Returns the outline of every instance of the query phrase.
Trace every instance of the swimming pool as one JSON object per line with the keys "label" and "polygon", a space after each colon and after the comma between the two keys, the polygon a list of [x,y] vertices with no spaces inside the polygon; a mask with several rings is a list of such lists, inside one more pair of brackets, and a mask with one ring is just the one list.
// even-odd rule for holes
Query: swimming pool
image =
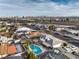
{"label": "swimming pool", "polygon": [[37,55],[38,55],[42,53],[42,50],[38,45],[32,44],[29,46],[32,51]]}

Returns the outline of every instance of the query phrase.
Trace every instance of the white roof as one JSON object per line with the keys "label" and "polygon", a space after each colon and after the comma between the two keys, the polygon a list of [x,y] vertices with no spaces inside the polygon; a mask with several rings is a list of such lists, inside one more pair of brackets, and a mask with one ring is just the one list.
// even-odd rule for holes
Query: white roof
{"label": "white roof", "polygon": [[57,45],[63,42],[63,41],[53,36],[52,35],[53,39],[53,45]]}
{"label": "white roof", "polygon": [[23,28],[19,28],[15,31],[17,32],[18,31],[28,31],[33,30],[27,27],[21,27]]}
{"label": "white roof", "polygon": [[63,44],[61,43],[60,43],[56,45],[53,45],[53,48],[57,48],[61,46]]}
{"label": "white roof", "polygon": [[65,27],[63,28],[72,27],[76,27],[72,25],[54,25],[57,27]]}
{"label": "white roof", "polygon": [[79,33],[79,30],[68,29],[64,29],[67,31],[73,33]]}
{"label": "white roof", "polygon": [[12,40],[12,38],[8,38],[4,36],[0,36],[0,41],[5,42],[9,42],[7,41]]}
{"label": "white roof", "polygon": [[76,36],[72,34],[64,34],[64,35],[72,38],[75,39],[79,40],[79,36]]}
{"label": "white roof", "polygon": [[7,40],[7,37],[3,36],[0,36],[0,40],[3,41]]}

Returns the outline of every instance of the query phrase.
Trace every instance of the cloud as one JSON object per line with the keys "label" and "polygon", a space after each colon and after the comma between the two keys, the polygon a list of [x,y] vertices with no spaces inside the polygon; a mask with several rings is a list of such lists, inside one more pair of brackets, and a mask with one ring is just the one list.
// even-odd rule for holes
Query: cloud
{"label": "cloud", "polygon": [[55,2],[52,0],[14,0],[16,1],[12,0],[0,0],[0,16],[79,16],[79,2],[74,2],[76,3],[70,2],[66,4],[59,4],[59,2]]}

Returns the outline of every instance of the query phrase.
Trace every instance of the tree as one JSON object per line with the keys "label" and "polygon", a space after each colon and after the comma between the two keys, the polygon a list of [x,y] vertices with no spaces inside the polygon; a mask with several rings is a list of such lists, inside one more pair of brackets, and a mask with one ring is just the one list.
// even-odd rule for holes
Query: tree
{"label": "tree", "polygon": [[66,47],[67,45],[67,43],[63,43],[63,46]]}
{"label": "tree", "polygon": [[66,21],[69,22],[69,18],[66,18]]}

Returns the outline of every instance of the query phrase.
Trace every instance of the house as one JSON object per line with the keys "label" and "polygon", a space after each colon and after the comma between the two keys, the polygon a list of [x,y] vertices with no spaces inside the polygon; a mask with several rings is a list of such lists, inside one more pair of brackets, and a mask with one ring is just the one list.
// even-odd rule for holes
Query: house
{"label": "house", "polygon": [[54,48],[61,47],[61,45],[62,45],[64,41],[61,40],[51,35],[47,34],[43,34],[40,38],[40,41],[42,41],[42,44],[48,47],[53,47]]}
{"label": "house", "polygon": [[38,31],[30,31],[28,35],[32,38],[33,37],[38,37],[42,34]]}
{"label": "house", "polygon": [[4,43],[0,43],[0,58],[3,58],[9,55],[15,54],[17,52],[16,47],[15,45],[10,45],[6,43],[2,44]]}
{"label": "house", "polygon": [[52,40],[51,35],[50,35],[45,34],[41,36],[40,39],[42,42],[42,44],[46,45],[48,47],[53,47],[53,38]]}
{"label": "house", "polygon": [[25,38],[31,38],[38,37],[42,34],[40,32],[35,30],[31,30],[31,31],[24,32],[20,32],[15,35],[19,36],[17,37],[22,39]]}
{"label": "house", "polygon": [[17,55],[15,54],[20,54],[21,55],[25,53],[25,51],[21,44],[14,44],[2,43],[1,41],[0,46],[0,58],[6,58],[8,56]]}
{"label": "house", "polygon": [[27,27],[20,27],[22,28],[18,28],[15,32],[15,33],[20,32],[32,31],[30,30],[33,30]]}
{"label": "house", "polygon": [[63,29],[73,34],[75,34],[79,33],[79,30],[75,30],[66,28],[67,29]]}
{"label": "house", "polygon": [[5,36],[0,36],[0,42],[5,42],[3,43],[7,42],[7,44],[9,40],[13,40],[13,38],[8,38]]}

